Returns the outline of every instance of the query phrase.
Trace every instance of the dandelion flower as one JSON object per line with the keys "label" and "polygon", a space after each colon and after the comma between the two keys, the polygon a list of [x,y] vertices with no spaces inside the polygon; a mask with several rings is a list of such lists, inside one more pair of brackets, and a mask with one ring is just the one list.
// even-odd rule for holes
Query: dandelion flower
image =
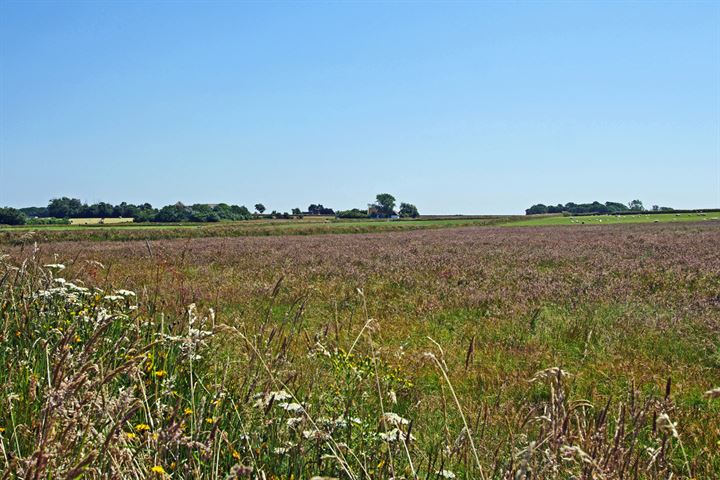
{"label": "dandelion flower", "polygon": [[152,428],[147,424],[141,423],[135,426],[135,430],[139,432],[148,431]]}
{"label": "dandelion flower", "polygon": [[137,438],[137,434],[132,432],[126,432],[126,435],[127,439],[133,440],[133,439]]}
{"label": "dandelion flower", "polygon": [[157,370],[159,371],[155,371],[154,375],[159,378],[165,377],[167,374],[168,373],[164,370]]}
{"label": "dandelion flower", "polygon": [[191,415],[193,412],[193,410],[189,408],[185,408],[184,410],[184,414],[187,415]]}
{"label": "dandelion flower", "polygon": [[151,467],[151,471],[160,475],[165,475],[166,473],[166,472],[162,466],[158,465]]}

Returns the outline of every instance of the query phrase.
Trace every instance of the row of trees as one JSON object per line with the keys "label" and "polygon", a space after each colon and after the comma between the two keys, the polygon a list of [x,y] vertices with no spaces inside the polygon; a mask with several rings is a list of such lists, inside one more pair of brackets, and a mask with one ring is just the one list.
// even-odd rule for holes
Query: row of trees
{"label": "row of trees", "polygon": [[[48,223],[56,219],[66,220],[74,218],[131,218],[137,222],[216,222],[224,220],[247,220],[255,216],[245,206],[231,205],[223,203],[213,205],[205,204],[195,204],[187,206],[180,202],[157,209],[148,203],[135,205],[124,202],[117,205],[104,202],[87,204],[76,198],[62,197],[51,200],[47,207],[30,207],[18,209],[10,208],[0,208],[0,224],[13,225],[23,225],[30,219],[35,223]],[[400,204],[399,211],[395,211],[396,201],[395,197],[386,193],[376,195],[376,201],[368,205],[368,209],[354,209],[337,212],[320,204],[310,204],[307,210],[307,215],[335,215],[341,218],[367,218],[416,217],[420,215],[414,205],[404,202]],[[292,214],[273,211],[268,215],[273,218],[283,218],[302,217],[305,213],[299,208],[292,208]],[[267,208],[262,203],[258,203],[253,206],[258,214],[263,215]]]}
{"label": "row of trees", "polygon": [[[223,220],[246,220],[252,218],[252,214],[245,206],[231,205],[223,203],[214,205],[202,204],[185,205],[180,202],[157,209],[148,203],[137,205],[123,202],[118,205],[101,202],[93,204],[84,204],[78,199],[63,197],[49,201],[48,207],[31,207],[19,209],[9,208],[0,208],[0,224],[19,225],[27,223],[28,218],[46,219],[51,218],[63,219],[80,218],[131,218],[137,222],[215,222]],[[41,221],[37,223],[47,223]]]}
{"label": "row of trees", "polygon": [[[307,214],[312,215],[334,215],[335,213],[333,209],[324,207],[322,204],[310,204],[308,207]],[[260,214],[263,214],[267,208],[261,203],[259,203],[254,206],[256,211]],[[300,216],[304,215],[300,208],[292,208],[292,216]],[[273,211],[270,216],[275,216],[279,212]],[[286,216],[291,215],[286,212],[279,215]]]}
{"label": "row of trees", "polygon": [[[552,205],[536,204],[526,210],[526,215],[560,213],[581,214],[611,214],[647,211],[644,206],[642,201],[635,199],[630,202],[626,205],[618,202],[608,202],[602,203],[595,201],[591,203],[578,204],[571,202],[564,204]],[[673,211],[673,209],[668,207],[661,207],[657,205],[652,205],[652,211]]]}

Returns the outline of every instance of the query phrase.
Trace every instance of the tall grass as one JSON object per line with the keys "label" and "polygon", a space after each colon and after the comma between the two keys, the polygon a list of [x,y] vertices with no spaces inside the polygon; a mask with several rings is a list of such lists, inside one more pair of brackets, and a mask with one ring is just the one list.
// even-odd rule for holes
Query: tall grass
{"label": "tall grass", "polygon": [[456,393],[441,344],[428,339],[426,353],[418,361],[429,361],[444,408],[433,417],[418,414],[425,392],[401,370],[391,365],[374,338],[380,326],[364,310],[363,323],[343,333],[340,327],[312,329],[304,320],[304,300],[282,310],[273,303],[283,287],[279,280],[261,308],[240,318],[218,319],[212,310],[201,311],[192,303],[183,315],[164,314],[152,305],[152,294],[85,284],[71,277],[62,263],[41,265],[34,248],[23,262],[15,263],[4,257],[0,273],[0,399],[0,466],[6,478],[293,478],[330,477],[348,479],[383,478],[431,479],[458,478],[546,479],[551,478],[664,478],[693,475],[675,422],[670,380],[662,397],[629,388],[626,397],[595,406],[570,394],[571,374],[555,366],[539,372],[527,382],[527,390],[539,389],[540,396],[517,409],[518,415],[501,434],[487,435],[488,419],[496,407],[488,403],[471,412]]}

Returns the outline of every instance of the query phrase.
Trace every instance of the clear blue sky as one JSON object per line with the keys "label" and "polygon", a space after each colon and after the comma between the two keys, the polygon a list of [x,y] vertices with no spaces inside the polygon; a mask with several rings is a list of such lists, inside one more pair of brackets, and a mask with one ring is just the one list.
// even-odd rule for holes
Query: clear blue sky
{"label": "clear blue sky", "polygon": [[250,3],[230,2],[4,2],[0,2],[0,206],[45,205],[50,197],[73,196],[89,202],[214,203],[263,204],[280,212],[318,202],[336,208],[362,207],[382,191],[416,204],[422,213],[519,213],[531,204],[640,199],[646,203],[680,207],[720,207],[720,2],[655,2],[455,2]]}

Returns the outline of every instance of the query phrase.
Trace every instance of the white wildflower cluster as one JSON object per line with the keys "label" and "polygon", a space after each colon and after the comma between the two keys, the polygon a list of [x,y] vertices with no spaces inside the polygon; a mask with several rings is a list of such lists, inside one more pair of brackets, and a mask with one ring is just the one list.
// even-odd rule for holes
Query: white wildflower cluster
{"label": "white wildflower cluster", "polygon": [[408,438],[408,434],[402,430],[402,426],[410,425],[410,421],[393,412],[385,412],[383,415],[383,420],[394,427],[390,430],[385,432],[381,432],[378,434],[381,440],[388,442],[415,440],[415,437],[411,435]]}
{"label": "white wildflower cluster", "polygon": [[321,430],[313,428],[313,429],[303,431],[303,438],[310,440],[327,440],[331,438],[330,434]]}
{"label": "white wildflower cluster", "polygon": [[258,408],[267,408],[271,402],[284,402],[293,398],[291,394],[290,394],[284,390],[280,390],[278,391],[273,391],[266,393],[259,393],[254,396],[256,400],[253,405]]}
{"label": "white wildflower cluster", "polygon": [[437,476],[448,479],[452,479],[456,478],[456,476],[452,471],[448,470],[441,470],[437,472]]}
{"label": "white wildflower cluster", "polygon": [[339,428],[346,428],[349,422],[353,423],[357,425],[362,425],[362,420],[356,417],[352,417],[346,418],[345,416],[341,415],[336,418],[320,417],[315,421],[316,425],[320,427],[326,431],[331,432]]}
{"label": "white wildflower cluster", "polygon": [[72,305],[77,305],[81,303],[81,298],[95,293],[100,290],[83,287],[68,281],[63,278],[58,277],[53,279],[53,284],[57,285],[43,290],[39,290],[34,294],[35,298],[43,299],[48,301],[55,300],[61,300]]}
{"label": "white wildflower cluster", "polygon": [[46,268],[47,268],[52,271],[58,272],[65,269],[66,267],[64,264],[56,263],[52,264],[50,264],[42,265]]}
{"label": "white wildflower cluster", "polygon": [[296,446],[296,444],[292,442],[287,442],[286,446],[282,447],[275,447],[272,452],[278,455],[283,455],[290,452],[290,450]]}
{"label": "white wildflower cluster", "polygon": [[299,425],[303,423],[304,419],[305,418],[299,417],[291,417],[286,421],[286,425],[291,428],[294,428]]}
{"label": "white wildflower cluster", "polygon": [[290,403],[286,402],[282,402],[277,404],[278,407],[290,413],[295,414],[301,413],[304,411],[304,407],[301,404],[293,402]]}
{"label": "white wildflower cluster", "polygon": [[307,355],[309,359],[310,358],[321,356],[324,356],[329,358],[332,357],[332,353],[321,343],[319,341],[315,343],[314,347],[309,350]]}
{"label": "white wildflower cluster", "polygon": [[134,297],[136,297],[135,293],[131,291],[123,289],[119,289],[121,290],[116,290],[113,294],[104,296],[104,300],[115,301],[122,301],[129,300]]}
{"label": "white wildflower cluster", "polygon": [[[398,428],[393,428],[392,430],[385,432],[381,432],[378,434],[381,440],[391,443],[397,441],[402,441],[404,442],[408,440],[407,434]],[[415,437],[412,435],[410,435],[409,440],[415,440]]]}
{"label": "white wildflower cluster", "polygon": [[385,421],[397,426],[402,425],[409,425],[410,421],[393,412],[386,412],[383,417],[384,417]]}
{"label": "white wildflower cluster", "polygon": [[357,417],[350,417],[346,418],[346,417],[342,415],[333,420],[333,426],[337,428],[343,428],[347,427],[349,421],[350,422],[356,425],[362,425],[362,420]]}

